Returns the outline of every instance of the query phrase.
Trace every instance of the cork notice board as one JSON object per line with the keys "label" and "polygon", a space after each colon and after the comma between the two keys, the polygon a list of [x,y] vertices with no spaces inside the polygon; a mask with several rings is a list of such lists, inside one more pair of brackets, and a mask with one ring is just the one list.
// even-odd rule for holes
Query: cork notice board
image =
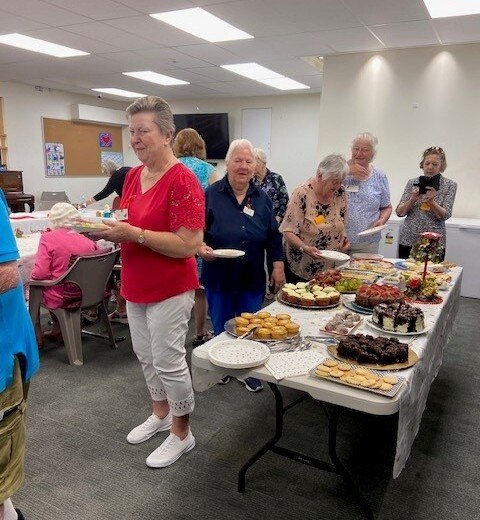
{"label": "cork notice board", "polygon": [[[83,123],[56,119],[42,118],[44,143],[59,143],[63,144],[65,159],[65,177],[102,176],[101,167],[101,151],[123,152],[121,127],[109,125]],[[109,132],[112,137],[112,146],[107,148],[100,147],[98,135],[103,132]]]}

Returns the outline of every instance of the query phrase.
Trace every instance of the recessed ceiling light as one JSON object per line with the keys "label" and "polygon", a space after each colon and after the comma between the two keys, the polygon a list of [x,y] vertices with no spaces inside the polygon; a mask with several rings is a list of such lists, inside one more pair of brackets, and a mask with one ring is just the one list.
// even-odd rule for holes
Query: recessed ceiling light
{"label": "recessed ceiling light", "polygon": [[150,14],[150,16],[207,41],[212,42],[229,41],[254,38],[253,36],[237,28],[215,16],[201,8],[192,8],[160,13]]}
{"label": "recessed ceiling light", "polygon": [[256,80],[270,78],[280,78],[285,77],[271,70],[256,63],[240,63],[242,64],[221,65],[222,68],[229,70],[237,74]]}
{"label": "recessed ceiling light", "polygon": [[114,88],[94,88],[93,91],[124,97],[129,98],[133,98],[144,97],[147,95],[145,94]]}
{"label": "recessed ceiling light", "polygon": [[42,40],[30,37],[17,33],[12,33],[0,36],[0,43],[31,51],[45,54],[61,58],[79,56],[89,55],[89,53]]}
{"label": "recessed ceiling light", "polygon": [[280,90],[290,90],[305,89],[309,89],[309,86],[296,81],[290,78],[286,77],[280,78],[263,79],[256,80],[269,86],[276,88]]}
{"label": "recessed ceiling light", "polygon": [[139,71],[135,72],[125,72],[121,74],[139,79],[157,84],[168,86],[171,85],[185,85],[189,84],[189,82],[178,79],[151,71]]}
{"label": "recessed ceiling light", "polygon": [[438,18],[460,16],[471,15],[480,13],[480,1],[476,0],[423,0],[429,13],[432,18]]}
{"label": "recessed ceiling light", "polygon": [[244,64],[221,65],[221,67],[225,69],[275,88],[282,90],[309,89],[310,87],[273,71],[256,63],[242,63]]}

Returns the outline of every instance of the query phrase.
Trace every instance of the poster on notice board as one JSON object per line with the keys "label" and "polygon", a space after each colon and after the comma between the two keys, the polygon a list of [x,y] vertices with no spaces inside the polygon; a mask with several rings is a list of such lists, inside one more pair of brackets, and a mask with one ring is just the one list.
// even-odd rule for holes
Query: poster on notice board
{"label": "poster on notice board", "polygon": [[45,143],[46,167],[46,177],[57,177],[65,175],[65,168],[64,149],[63,144],[59,143]]}

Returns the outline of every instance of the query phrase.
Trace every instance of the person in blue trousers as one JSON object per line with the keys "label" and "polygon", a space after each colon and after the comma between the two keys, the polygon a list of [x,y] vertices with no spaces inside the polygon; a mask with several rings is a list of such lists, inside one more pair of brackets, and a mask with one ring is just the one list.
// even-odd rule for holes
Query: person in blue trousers
{"label": "person in blue trousers", "polygon": [[[255,159],[253,147],[249,141],[242,139],[232,141],[226,156],[226,176],[210,186],[206,192],[206,226],[203,243],[199,250],[199,254],[204,260],[201,282],[205,289],[215,336],[223,332],[225,322],[243,312],[256,312],[261,309],[266,289],[265,255],[273,267],[270,284],[276,292],[285,282],[282,241],[271,200],[266,193],[253,182],[255,167]],[[243,251],[244,255],[237,258],[216,258],[212,252],[216,249],[235,249]],[[256,392],[262,389],[262,382],[253,378],[247,378],[244,382],[249,391]],[[231,379],[227,377],[221,382],[226,383]]]}

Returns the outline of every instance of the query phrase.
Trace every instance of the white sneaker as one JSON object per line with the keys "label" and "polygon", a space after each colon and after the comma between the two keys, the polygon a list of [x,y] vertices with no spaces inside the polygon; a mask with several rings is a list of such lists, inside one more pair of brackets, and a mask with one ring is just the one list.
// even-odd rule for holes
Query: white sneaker
{"label": "white sneaker", "polygon": [[194,448],[195,444],[195,439],[191,432],[190,428],[188,434],[184,440],[182,440],[174,434],[170,434],[160,447],[155,450],[147,457],[146,462],[147,466],[155,468],[162,468],[170,465],[180,458],[182,454],[186,453]]}
{"label": "white sneaker", "polygon": [[131,430],[127,436],[127,441],[132,444],[138,444],[147,440],[157,433],[161,431],[169,430],[172,423],[172,416],[170,411],[167,416],[162,419],[153,414],[143,423]]}

